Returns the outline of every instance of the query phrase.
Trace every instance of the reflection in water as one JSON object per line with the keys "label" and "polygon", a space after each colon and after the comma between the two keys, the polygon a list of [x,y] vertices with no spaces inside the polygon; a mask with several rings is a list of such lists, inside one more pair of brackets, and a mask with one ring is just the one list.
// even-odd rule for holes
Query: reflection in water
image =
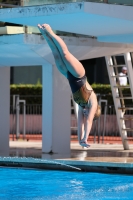
{"label": "reflection in water", "polygon": [[83,159],[84,161],[87,156],[87,151],[82,151],[84,152],[80,152],[76,154],[75,153],[75,158],[79,158],[77,159],[82,161]]}

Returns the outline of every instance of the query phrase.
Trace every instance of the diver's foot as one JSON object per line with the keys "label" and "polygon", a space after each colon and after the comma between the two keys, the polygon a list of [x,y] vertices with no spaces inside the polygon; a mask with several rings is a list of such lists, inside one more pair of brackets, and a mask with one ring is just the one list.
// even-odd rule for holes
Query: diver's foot
{"label": "diver's foot", "polygon": [[53,34],[54,33],[52,29],[49,24],[42,24],[42,28],[45,29],[46,32],[50,34]]}
{"label": "diver's foot", "polygon": [[37,25],[40,31],[43,35],[46,35],[47,33],[45,29],[42,25],[39,24]]}

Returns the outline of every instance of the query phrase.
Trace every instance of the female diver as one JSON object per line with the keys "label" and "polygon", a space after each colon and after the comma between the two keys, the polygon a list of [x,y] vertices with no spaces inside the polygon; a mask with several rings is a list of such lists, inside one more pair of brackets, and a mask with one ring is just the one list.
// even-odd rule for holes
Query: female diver
{"label": "female diver", "polygon": [[46,40],[48,44],[52,51],[55,61],[57,67],[60,72],[61,73],[68,79],[72,92],[74,101],[79,105],[78,114],[78,140],[80,145],[87,148],[90,146],[87,141],[92,126],[93,120],[97,119],[100,116],[101,112],[100,106],[98,104],[96,95],[93,90],[89,83],[87,81],[84,68],[80,62],[70,53],[66,45],[62,39],[54,33],[50,26],[47,24],[41,24],[43,25],[38,24],[38,27],[40,31]]}

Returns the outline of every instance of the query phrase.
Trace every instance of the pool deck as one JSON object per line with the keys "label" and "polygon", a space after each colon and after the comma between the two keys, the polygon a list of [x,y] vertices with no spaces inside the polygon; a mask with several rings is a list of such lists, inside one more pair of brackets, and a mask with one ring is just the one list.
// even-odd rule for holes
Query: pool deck
{"label": "pool deck", "polygon": [[[40,168],[40,164],[41,162],[41,168],[51,169],[58,169],[73,170],[92,171],[115,173],[118,173],[133,174],[133,145],[130,145],[130,150],[123,150],[123,148],[122,144],[91,144],[91,147],[88,149],[83,148],[77,143],[79,142],[71,142],[71,151],[69,155],[67,154],[61,154],[63,155],[55,154],[43,154],[41,150],[41,141],[10,141],[10,157],[16,158],[17,157],[21,157],[21,166],[25,167],[28,166],[24,164],[25,160],[22,160],[28,157],[33,158],[35,158],[37,163],[36,164],[37,168]],[[28,167],[33,167],[36,165],[31,165]],[[14,160],[11,164],[16,163]],[[34,160],[30,161],[34,163]],[[2,162],[3,164],[3,159]],[[8,164],[9,166],[9,161]]]}

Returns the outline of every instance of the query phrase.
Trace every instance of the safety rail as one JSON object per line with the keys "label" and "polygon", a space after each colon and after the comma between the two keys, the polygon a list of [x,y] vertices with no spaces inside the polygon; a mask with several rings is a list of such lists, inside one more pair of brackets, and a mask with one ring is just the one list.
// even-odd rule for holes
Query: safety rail
{"label": "safety rail", "polygon": [[[106,143],[106,142],[110,143],[114,143],[121,142],[121,138],[119,132],[114,105],[107,105],[106,102],[101,102],[102,112],[100,119],[94,122],[90,133],[89,140],[94,143]],[[42,104],[28,104],[25,106],[26,110],[26,114],[25,118],[26,122],[25,133],[25,137],[23,137],[23,114],[22,109],[23,111],[23,106],[21,103],[19,106],[19,113],[20,111],[19,118],[19,138],[17,138],[17,139],[34,140],[41,140],[42,138]],[[16,134],[16,130],[14,124],[14,120],[13,105],[11,105],[10,110],[10,139],[12,140],[16,140]],[[71,118],[71,136],[73,140],[77,140],[77,120],[75,115],[72,111]],[[127,127],[131,127],[133,129],[133,114],[132,116],[133,111],[131,110],[127,110],[126,113],[125,117],[128,118],[132,119],[132,120],[128,120],[125,122],[127,126]],[[128,134],[128,138],[130,138],[130,142],[132,142],[133,140],[133,131],[131,131],[126,134]],[[73,106],[72,109],[73,111]]]}

